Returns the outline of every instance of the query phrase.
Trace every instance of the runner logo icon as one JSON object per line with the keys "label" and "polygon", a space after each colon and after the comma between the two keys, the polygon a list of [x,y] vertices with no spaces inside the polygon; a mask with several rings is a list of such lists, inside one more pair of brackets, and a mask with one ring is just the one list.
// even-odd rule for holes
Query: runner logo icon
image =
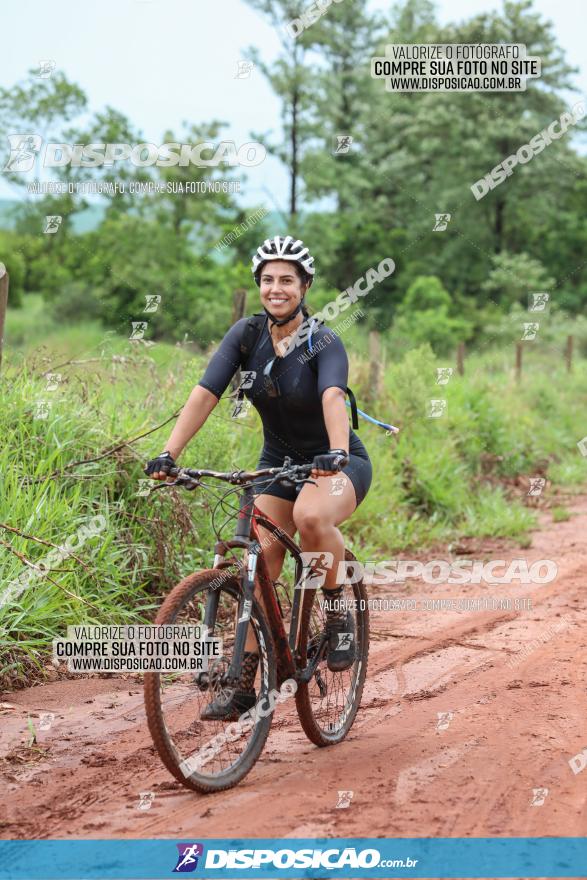
{"label": "runner logo icon", "polygon": [[198,860],[203,854],[204,846],[200,843],[183,843],[177,845],[179,853],[178,860],[173,872],[193,872],[197,868]]}

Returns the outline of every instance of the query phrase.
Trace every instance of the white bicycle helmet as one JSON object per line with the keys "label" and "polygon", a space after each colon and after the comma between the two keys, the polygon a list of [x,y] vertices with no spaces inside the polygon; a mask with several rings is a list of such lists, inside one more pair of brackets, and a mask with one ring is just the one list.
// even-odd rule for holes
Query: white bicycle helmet
{"label": "white bicycle helmet", "polygon": [[309,250],[300,239],[295,240],[292,235],[286,236],[276,236],[271,239],[266,239],[254,254],[252,262],[252,272],[258,287],[260,283],[259,278],[261,265],[267,261],[279,259],[291,261],[297,263],[308,276],[308,287],[312,282],[315,274],[314,263],[314,258],[310,255]]}

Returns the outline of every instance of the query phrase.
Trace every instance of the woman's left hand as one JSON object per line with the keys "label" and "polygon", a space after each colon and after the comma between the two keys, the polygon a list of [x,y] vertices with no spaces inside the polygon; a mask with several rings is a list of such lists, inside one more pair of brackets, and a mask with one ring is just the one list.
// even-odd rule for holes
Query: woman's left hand
{"label": "woman's left hand", "polygon": [[348,464],[349,460],[348,452],[342,449],[328,450],[328,453],[318,455],[314,457],[311,475],[314,478],[322,476],[330,476],[335,474]]}

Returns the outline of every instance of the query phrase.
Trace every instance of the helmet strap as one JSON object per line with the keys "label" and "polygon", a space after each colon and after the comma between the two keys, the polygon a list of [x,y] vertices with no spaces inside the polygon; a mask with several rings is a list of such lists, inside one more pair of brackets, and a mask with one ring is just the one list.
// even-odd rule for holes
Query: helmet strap
{"label": "helmet strap", "polygon": [[268,316],[272,325],[279,326],[286,324],[290,321],[300,312],[303,307],[304,303],[304,296],[302,296],[301,300],[295,308],[289,315],[284,318],[280,319],[275,318],[264,305],[263,307],[265,312]]}

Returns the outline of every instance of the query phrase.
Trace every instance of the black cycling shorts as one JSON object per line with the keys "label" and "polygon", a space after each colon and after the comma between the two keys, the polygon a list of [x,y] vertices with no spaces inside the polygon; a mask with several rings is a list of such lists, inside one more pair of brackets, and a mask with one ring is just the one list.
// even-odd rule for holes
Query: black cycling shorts
{"label": "black cycling shorts", "polygon": [[[356,449],[356,453],[349,453],[349,463],[340,471],[350,479],[354,487],[358,506],[364,499],[370,487],[372,479],[372,466],[368,455],[364,449]],[[288,486],[278,482],[268,486],[267,478],[258,478],[258,494],[266,494],[284,499],[294,503],[304,483],[293,486]],[[257,465],[258,469],[273,467],[279,467],[283,465],[283,455],[272,452],[264,447]],[[295,464],[311,463],[312,459],[301,461],[292,461]]]}

